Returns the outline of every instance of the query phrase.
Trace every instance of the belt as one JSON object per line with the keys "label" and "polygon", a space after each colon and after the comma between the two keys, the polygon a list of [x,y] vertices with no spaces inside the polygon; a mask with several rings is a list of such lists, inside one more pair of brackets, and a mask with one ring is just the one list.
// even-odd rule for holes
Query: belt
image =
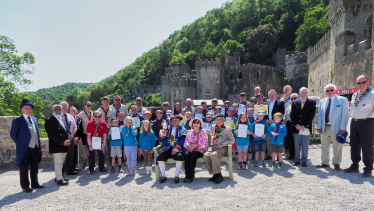
{"label": "belt", "polygon": [[352,118],[353,121],[361,121],[374,119],[374,118],[364,118],[358,119]]}
{"label": "belt", "polygon": [[324,124],[327,126],[331,126],[331,124],[326,124],[328,123]]}

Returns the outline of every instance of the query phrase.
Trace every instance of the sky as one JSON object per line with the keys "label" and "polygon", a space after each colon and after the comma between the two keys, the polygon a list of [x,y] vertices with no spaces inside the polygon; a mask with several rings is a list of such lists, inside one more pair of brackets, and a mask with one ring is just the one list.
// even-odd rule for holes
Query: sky
{"label": "sky", "polygon": [[34,82],[27,87],[17,86],[21,91],[35,91],[41,88],[46,88],[70,82],[96,83],[113,74],[132,63],[138,57],[159,44],[175,31],[203,16],[210,10],[214,8],[220,8],[227,0],[102,0],[70,0],[58,1],[42,0],[32,1],[22,0],[12,1],[0,0],[0,34],[8,37],[13,40],[20,56],[27,51],[35,56],[35,73],[27,77]]}

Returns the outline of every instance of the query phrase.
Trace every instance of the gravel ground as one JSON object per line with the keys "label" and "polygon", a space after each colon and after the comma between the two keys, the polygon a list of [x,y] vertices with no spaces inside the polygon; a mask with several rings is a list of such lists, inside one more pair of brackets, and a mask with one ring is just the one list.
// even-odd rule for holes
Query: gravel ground
{"label": "gravel ground", "polygon": [[[257,208],[279,210],[374,210],[374,177],[362,179],[359,173],[348,174],[343,172],[337,172],[331,168],[323,169],[316,169],[315,165],[320,164],[320,145],[311,145],[309,151],[309,160],[307,168],[299,167],[292,167],[290,161],[285,160],[283,170],[274,170],[270,168],[251,167],[247,170],[236,170],[237,164],[234,165],[234,180],[228,180],[227,164],[222,165],[224,180],[221,184],[216,185],[207,181],[209,177],[204,164],[198,164],[196,178],[191,184],[183,184],[184,172],[181,172],[181,182],[177,184],[172,183],[176,168],[172,165],[168,165],[167,173],[168,181],[164,184],[155,181],[155,175],[149,176],[137,174],[133,176],[126,176],[122,174],[97,173],[89,176],[87,169],[76,176],[70,176],[70,185],[62,187],[57,186],[54,181],[54,171],[52,166],[40,166],[39,181],[47,188],[36,190],[31,194],[22,192],[19,183],[19,177],[17,169],[0,170],[0,210],[111,210],[115,209],[134,210],[173,210],[177,209],[190,210],[240,210]],[[350,164],[349,147],[347,144],[343,149],[343,157],[342,168],[348,168]],[[138,163],[139,173],[143,173],[142,163]],[[363,165],[361,162],[360,167],[361,174]]]}

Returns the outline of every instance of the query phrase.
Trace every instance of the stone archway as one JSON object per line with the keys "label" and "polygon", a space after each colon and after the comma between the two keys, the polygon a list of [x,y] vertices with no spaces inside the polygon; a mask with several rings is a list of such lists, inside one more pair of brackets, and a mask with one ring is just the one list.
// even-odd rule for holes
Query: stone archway
{"label": "stone archway", "polygon": [[366,25],[372,25],[373,21],[373,14],[372,14],[367,18],[366,23]]}

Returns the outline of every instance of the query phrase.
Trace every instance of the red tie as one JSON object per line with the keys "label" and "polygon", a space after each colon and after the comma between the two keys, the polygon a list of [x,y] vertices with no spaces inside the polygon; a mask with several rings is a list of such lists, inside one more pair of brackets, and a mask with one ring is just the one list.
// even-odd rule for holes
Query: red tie
{"label": "red tie", "polygon": [[329,123],[329,115],[331,103],[331,99],[329,99],[329,101],[327,109],[325,116],[325,123]]}

